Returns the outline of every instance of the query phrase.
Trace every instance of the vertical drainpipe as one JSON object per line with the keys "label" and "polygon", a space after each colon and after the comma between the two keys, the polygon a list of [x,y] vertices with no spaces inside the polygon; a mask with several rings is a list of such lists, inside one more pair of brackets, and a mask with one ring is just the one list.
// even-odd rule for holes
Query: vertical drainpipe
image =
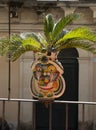
{"label": "vertical drainpipe", "polygon": [[[10,59],[10,55],[9,53],[8,60],[8,100],[10,100],[10,94],[11,90],[10,86],[11,76],[11,64]],[[11,31],[10,26],[10,0],[8,2],[8,29],[9,39],[10,41],[10,35]]]}

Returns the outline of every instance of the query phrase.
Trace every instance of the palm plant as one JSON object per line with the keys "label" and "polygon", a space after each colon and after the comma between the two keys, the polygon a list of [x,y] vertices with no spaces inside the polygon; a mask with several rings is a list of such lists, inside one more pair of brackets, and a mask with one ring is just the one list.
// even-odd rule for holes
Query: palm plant
{"label": "palm plant", "polygon": [[65,48],[80,48],[89,51],[93,53],[96,53],[95,43],[96,41],[96,34],[95,34],[88,29],[90,28],[84,27],[78,27],[69,31],[65,30],[64,28],[75,20],[79,17],[77,14],[70,14],[65,17],[63,17],[56,22],[55,21],[53,16],[51,15],[53,14],[49,14],[45,16],[44,23],[44,33],[43,35],[32,32],[26,32],[19,34],[21,35],[16,34],[12,34],[10,37],[10,39],[7,37],[1,39],[0,42],[0,54],[3,55],[5,54],[10,55],[10,59],[13,61],[17,60],[22,54],[28,51],[39,52],[45,52],[49,54],[50,51],[51,53],[54,49],[57,51],[59,51]]}
{"label": "palm plant", "polygon": [[64,93],[65,89],[65,82],[63,76],[62,78],[63,70],[61,64],[59,64],[58,60],[54,61],[50,60],[49,56],[55,52],[59,52],[61,50],[65,48],[80,48],[93,53],[96,53],[96,49],[95,45],[96,41],[96,34],[95,34],[88,29],[90,28],[84,27],[78,27],[69,31],[65,30],[64,28],[75,20],[79,17],[77,14],[70,14],[65,17],[63,17],[56,22],[55,23],[54,17],[51,15],[53,14],[49,14],[45,16],[44,23],[44,31],[43,35],[39,33],[30,32],[26,32],[19,34],[12,34],[9,39],[9,37],[1,38],[0,41],[0,54],[3,55],[7,55],[9,56],[11,61],[15,61],[16,60],[24,53],[28,51],[38,52],[42,54],[45,54],[41,57],[40,61],[39,59],[32,65],[32,69],[33,75],[31,81],[31,86],[30,84],[32,95],[37,98],[42,98],[47,101],[50,99],[52,100],[60,96]]}

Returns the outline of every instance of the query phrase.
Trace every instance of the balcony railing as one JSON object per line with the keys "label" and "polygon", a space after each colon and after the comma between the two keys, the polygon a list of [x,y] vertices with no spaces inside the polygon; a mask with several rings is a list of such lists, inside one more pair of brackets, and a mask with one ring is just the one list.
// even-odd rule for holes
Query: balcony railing
{"label": "balcony railing", "polygon": [[[35,104],[36,103],[40,102],[38,100],[30,99],[14,99],[12,98],[8,100],[8,98],[0,98],[0,102],[2,102],[2,130],[6,130],[4,128],[4,122],[6,113],[5,111],[6,107],[6,103],[9,102],[16,102],[18,103],[18,107],[17,122],[17,130],[20,130],[20,124],[21,110],[21,103],[24,102],[33,102],[33,108]],[[77,101],[66,101],[56,100],[52,103],[61,104],[67,104],[65,105],[66,107],[66,117],[65,117],[66,119],[65,124],[66,122],[65,126],[65,130],[69,130],[68,127],[68,104],[76,104],[81,105],[82,111],[81,116],[82,114],[82,119],[81,130],[85,130],[85,124],[84,126],[85,118],[85,106],[90,105],[96,105],[96,102],[91,102]],[[49,107],[49,130],[52,130],[52,107],[51,105],[53,104],[50,104]],[[32,130],[36,130],[36,121],[35,119],[37,118],[33,117],[34,121],[33,119],[33,126]],[[35,117],[35,114],[34,115]]]}

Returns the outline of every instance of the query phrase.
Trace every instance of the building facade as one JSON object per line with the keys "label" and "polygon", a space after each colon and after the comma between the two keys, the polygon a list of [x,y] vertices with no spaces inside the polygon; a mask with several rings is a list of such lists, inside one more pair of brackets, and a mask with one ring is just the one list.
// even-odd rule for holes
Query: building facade
{"label": "building facade", "polygon": [[[56,20],[63,16],[65,16],[68,14],[72,13],[76,13],[80,14],[80,19],[76,21],[67,27],[67,29],[75,28],[76,27],[81,26],[85,26],[89,27],[92,31],[96,32],[96,2],[94,1],[89,0],[89,1],[85,0],[77,1],[66,1],[66,2],[62,0],[60,1],[45,1],[39,0],[35,1],[34,2],[28,1],[27,2],[21,1],[21,3],[24,2],[21,6],[13,7],[11,8],[10,19],[10,24],[9,21],[9,14],[8,5],[2,1],[0,5],[0,37],[7,36],[11,33],[19,33],[28,31],[41,32],[42,34],[43,28],[43,18],[46,14],[51,13],[53,14]],[[16,61],[12,63],[11,64],[11,69],[10,74],[11,78],[10,83],[10,98],[11,98],[33,99],[32,98],[29,88],[30,84],[30,78],[32,74],[31,71],[31,65],[34,61],[34,57],[33,53],[29,52],[22,56]],[[80,49],[78,49],[79,56],[78,60],[79,64],[79,86],[78,90],[79,90],[78,100],[80,101],[95,102],[96,100],[96,79],[95,81],[96,73],[96,55],[90,54],[90,53]],[[8,96],[9,71],[9,67],[8,69],[9,64],[8,59],[7,57],[2,57],[1,55],[0,60],[0,98],[7,98]],[[21,107],[21,120],[26,122],[30,122],[32,119],[33,107],[32,103],[23,103]],[[17,107],[17,103],[12,102],[8,102],[6,105],[6,119],[10,122],[15,122],[16,124]],[[87,107],[85,113],[85,120],[87,121],[96,122],[96,110],[94,106],[90,106],[92,107]],[[81,109],[79,106],[79,111],[78,113],[80,122],[82,119],[80,112],[81,114]],[[0,109],[0,115],[2,115],[2,108],[1,106]],[[9,112],[13,112],[12,116]],[[15,10],[15,15],[14,13]],[[2,106],[2,102],[1,105]]]}

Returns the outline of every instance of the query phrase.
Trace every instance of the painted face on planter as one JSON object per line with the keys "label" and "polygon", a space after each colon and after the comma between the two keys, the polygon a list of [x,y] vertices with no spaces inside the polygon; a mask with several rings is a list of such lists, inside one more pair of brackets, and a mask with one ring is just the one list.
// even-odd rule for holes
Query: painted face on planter
{"label": "painted face on planter", "polygon": [[[53,98],[59,95],[64,92],[64,87],[63,89],[64,83],[63,79],[61,75],[63,74],[63,70],[61,66],[54,61],[52,60],[50,60],[50,58],[46,56],[42,56],[38,61],[34,63],[32,67],[33,75],[33,80],[35,85],[34,86],[32,81],[32,85],[33,85],[32,89],[33,97],[35,94],[35,97],[50,98],[50,97]],[[56,92],[56,96],[55,94]]]}
{"label": "painted face on planter", "polygon": [[50,82],[51,84],[50,88],[51,86],[52,88],[52,83],[58,79],[56,78],[58,78],[60,73],[59,72],[56,68],[55,66],[50,63],[45,64],[41,63],[37,63],[35,67],[34,68],[33,73],[35,78],[38,82],[38,85],[44,87],[44,85],[46,90],[46,86],[47,87]]}

